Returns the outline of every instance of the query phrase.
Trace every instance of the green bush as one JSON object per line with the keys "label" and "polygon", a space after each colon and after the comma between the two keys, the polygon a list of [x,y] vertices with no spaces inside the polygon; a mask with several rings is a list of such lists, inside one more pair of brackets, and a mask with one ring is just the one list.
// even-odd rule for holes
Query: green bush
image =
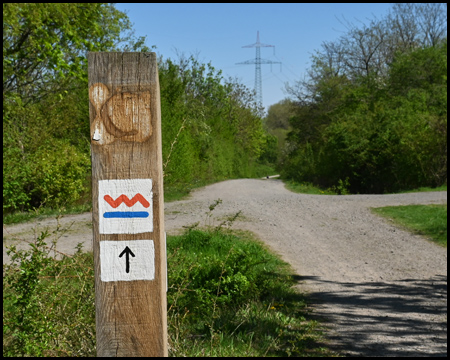
{"label": "green bush", "polygon": [[19,148],[5,146],[4,143],[3,152],[3,212],[22,211],[29,208],[31,198],[29,192],[29,186],[32,180],[32,171],[31,164],[26,160],[26,156],[21,152]]}
{"label": "green bush", "polygon": [[323,188],[344,189],[353,193],[387,193],[426,186],[437,187],[447,182],[447,46],[446,41],[433,47],[415,49],[405,53],[397,53],[392,62],[386,66],[387,73],[383,75],[373,73],[349,77],[345,76],[325,76],[314,86],[315,96],[312,101],[299,102],[296,115],[291,118],[292,130],[288,136],[289,152],[283,164],[282,175],[300,182],[311,182]]}
{"label": "green bush", "polygon": [[274,145],[270,138],[264,133],[261,120],[257,113],[249,90],[239,84],[224,80],[221,75],[211,64],[200,64],[192,55],[189,59],[181,57],[178,65],[169,59],[159,63],[159,72],[161,91],[162,135],[165,184],[168,188],[183,186],[187,187],[194,182],[211,182],[231,178],[252,176],[258,165],[258,161],[267,162],[267,158],[274,160]]}
{"label": "green bush", "polygon": [[[168,296],[168,302],[177,308],[172,310],[182,312],[185,308],[189,309],[190,318],[195,322],[199,322],[199,331],[204,330],[205,323],[202,319],[211,317],[215,311],[224,311],[229,308],[236,308],[254,300],[261,300],[273,296],[273,289],[280,285],[280,281],[284,285],[292,283],[292,279],[286,275],[281,275],[277,269],[283,266],[282,262],[262,249],[260,244],[249,241],[244,241],[234,235],[213,231],[190,230],[182,236],[174,238],[168,243],[168,253],[182,252],[185,257],[182,262],[175,257],[170,257],[167,264],[172,270],[169,276],[169,284],[176,284],[169,289]],[[179,265],[186,264],[193,264],[188,267]]]}
{"label": "green bush", "polygon": [[82,193],[86,191],[86,176],[90,168],[90,160],[87,154],[81,152],[73,146],[64,142],[56,142],[51,146],[40,147],[34,156],[34,168],[32,173],[33,181],[33,187],[32,196],[38,199],[42,199],[49,207],[59,207],[65,204],[71,204],[78,200]]}

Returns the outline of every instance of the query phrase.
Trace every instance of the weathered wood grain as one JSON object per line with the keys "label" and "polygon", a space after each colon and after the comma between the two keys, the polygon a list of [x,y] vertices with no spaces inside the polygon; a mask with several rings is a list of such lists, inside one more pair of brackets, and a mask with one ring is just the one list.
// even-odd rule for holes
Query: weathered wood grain
{"label": "weathered wood grain", "polygon": [[[97,356],[167,356],[166,281],[166,262],[164,228],[163,182],[162,163],[160,97],[156,53],[99,53],[88,54],[89,93],[91,133],[93,215],[93,244],[95,275]],[[125,180],[127,179],[151,179],[153,197],[151,214],[153,223],[153,232],[108,234],[100,233],[99,222],[99,189],[99,180]],[[154,245],[155,267],[154,280],[102,281],[100,276],[101,264],[100,251],[100,241],[126,241],[126,245],[132,240],[152,240]],[[130,267],[129,272],[133,271],[133,256],[129,255]],[[120,260],[126,260],[124,255]]]}

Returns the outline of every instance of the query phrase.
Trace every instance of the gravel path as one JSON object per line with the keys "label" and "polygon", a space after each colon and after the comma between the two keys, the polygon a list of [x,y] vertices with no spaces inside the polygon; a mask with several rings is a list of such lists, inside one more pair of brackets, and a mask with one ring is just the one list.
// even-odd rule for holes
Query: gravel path
{"label": "gravel path", "polygon": [[[245,180],[225,181],[194,191],[189,199],[165,204],[165,217],[166,231],[170,234],[177,234],[183,227],[197,222],[218,224],[227,216],[242,211],[242,216],[234,223],[233,227],[252,231],[294,268],[301,290],[310,294],[316,316],[322,318],[328,328],[327,337],[332,347],[345,356],[447,356],[447,250],[417,235],[413,235],[394,226],[390,222],[371,213],[369,208],[395,205],[447,203],[447,192],[436,192],[387,195],[359,195],[337,196],[295,194],[288,191],[280,180]],[[84,242],[86,249],[92,249],[91,214],[64,216],[60,221],[63,228],[71,227],[58,241],[58,250],[70,253],[77,242]],[[4,227],[4,245],[11,242],[13,238],[30,239],[32,223]],[[207,219],[208,206],[219,198],[223,201],[213,212],[211,218]],[[55,219],[37,222],[38,230],[56,224]],[[4,248],[3,261],[8,261]]]}

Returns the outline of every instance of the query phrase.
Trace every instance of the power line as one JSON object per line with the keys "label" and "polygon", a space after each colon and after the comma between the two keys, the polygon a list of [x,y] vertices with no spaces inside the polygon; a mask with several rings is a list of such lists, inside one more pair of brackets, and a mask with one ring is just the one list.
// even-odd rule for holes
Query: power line
{"label": "power line", "polygon": [[[287,68],[290,73],[291,71],[291,74],[295,76],[296,79],[300,79],[300,76],[299,76],[294,72],[291,70],[291,67],[294,67],[289,63],[287,63],[288,66],[284,68]],[[279,59],[276,55],[275,58],[277,58],[278,60],[282,60],[280,59]]]}
{"label": "power line", "polygon": [[281,64],[281,62],[274,61],[265,59],[261,59],[260,48],[263,47],[271,47],[275,48],[275,45],[269,45],[260,43],[259,36],[259,31],[257,31],[257,39],[256,43],[250,45],[242,46],[244,48],[256,48],[256,54],[255,59],[253,59],[238,63],[236,65],[244,64],[245,65],[255,64],[255,85],[256,101],[259,107],[262,107],[262,89],[261,68],[261,64],[277,64],[277,63]]}

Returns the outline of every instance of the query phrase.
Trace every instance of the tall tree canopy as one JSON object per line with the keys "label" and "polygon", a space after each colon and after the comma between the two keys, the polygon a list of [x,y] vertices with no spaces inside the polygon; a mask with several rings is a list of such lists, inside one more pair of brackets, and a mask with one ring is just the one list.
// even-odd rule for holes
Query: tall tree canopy
{"label": "tall tree canopy", "polygon": [[284,174],[300,181],[310,181],[322,186],[354,192],[381,193],[425,186],[437,186],[446,182],[447,158],[446,136],[447,118],[447,49],[446,4],[395,4],[386,18],[372,20],[369,25],[355,26],[347,22],[347,32],[336,41],[323,43],[322,48],[314,54],[308,78],[287,88],[297,106],[296,115],[291,118],[292,130],[289,135],[289,152],[285,163]]}
{"label": "tall tree canopy", "polygon": [[142,38],[135,39],[128,17],[109,3],[4,3],[3,9],[3,210],[26,209],[44,204],[55,206],[76,201],[87,190],[86,174],[90,167],[89,150],[89,121],[87,100],[87,64],[86,55],[88,51],[111,51],[123,48],[145,50]]}
{"label": "tall tree canopy", "polygon": [[[101,3],[8,3],[3,6],[3,211],[27,210],[41,206],[59,207],[89,200],[90,150],[87,75],[87,51],[149,51],[144,38],[135,37],[128,17],[111,4]],[[256,161],[264,154],[268,141],[250,91],[235,81],[223,79],[220,72],[210,64],[201,64],[193,57],[181,57],[178,62],[160,57],[158,64],[161,92],[163,151],[165,182],[167,186],[186,190],[196,181],[209,182],[230,177],[254,175]]]}
{"label": "tall tree canopy", "polygon": [[[16,94],[28,102],[37,101],[50,92],[65,90],[66,83],[65,79],[76,77],[81,78],[86,78],[86,51],[110,51],[115,49],[125,40],[130,40],[132,36],[131,24],[127,16],[110,4],[91,3],[6,3],[3,6],[3,94],[4,100]],[[126,39],[122,38],[123,33]]]}

